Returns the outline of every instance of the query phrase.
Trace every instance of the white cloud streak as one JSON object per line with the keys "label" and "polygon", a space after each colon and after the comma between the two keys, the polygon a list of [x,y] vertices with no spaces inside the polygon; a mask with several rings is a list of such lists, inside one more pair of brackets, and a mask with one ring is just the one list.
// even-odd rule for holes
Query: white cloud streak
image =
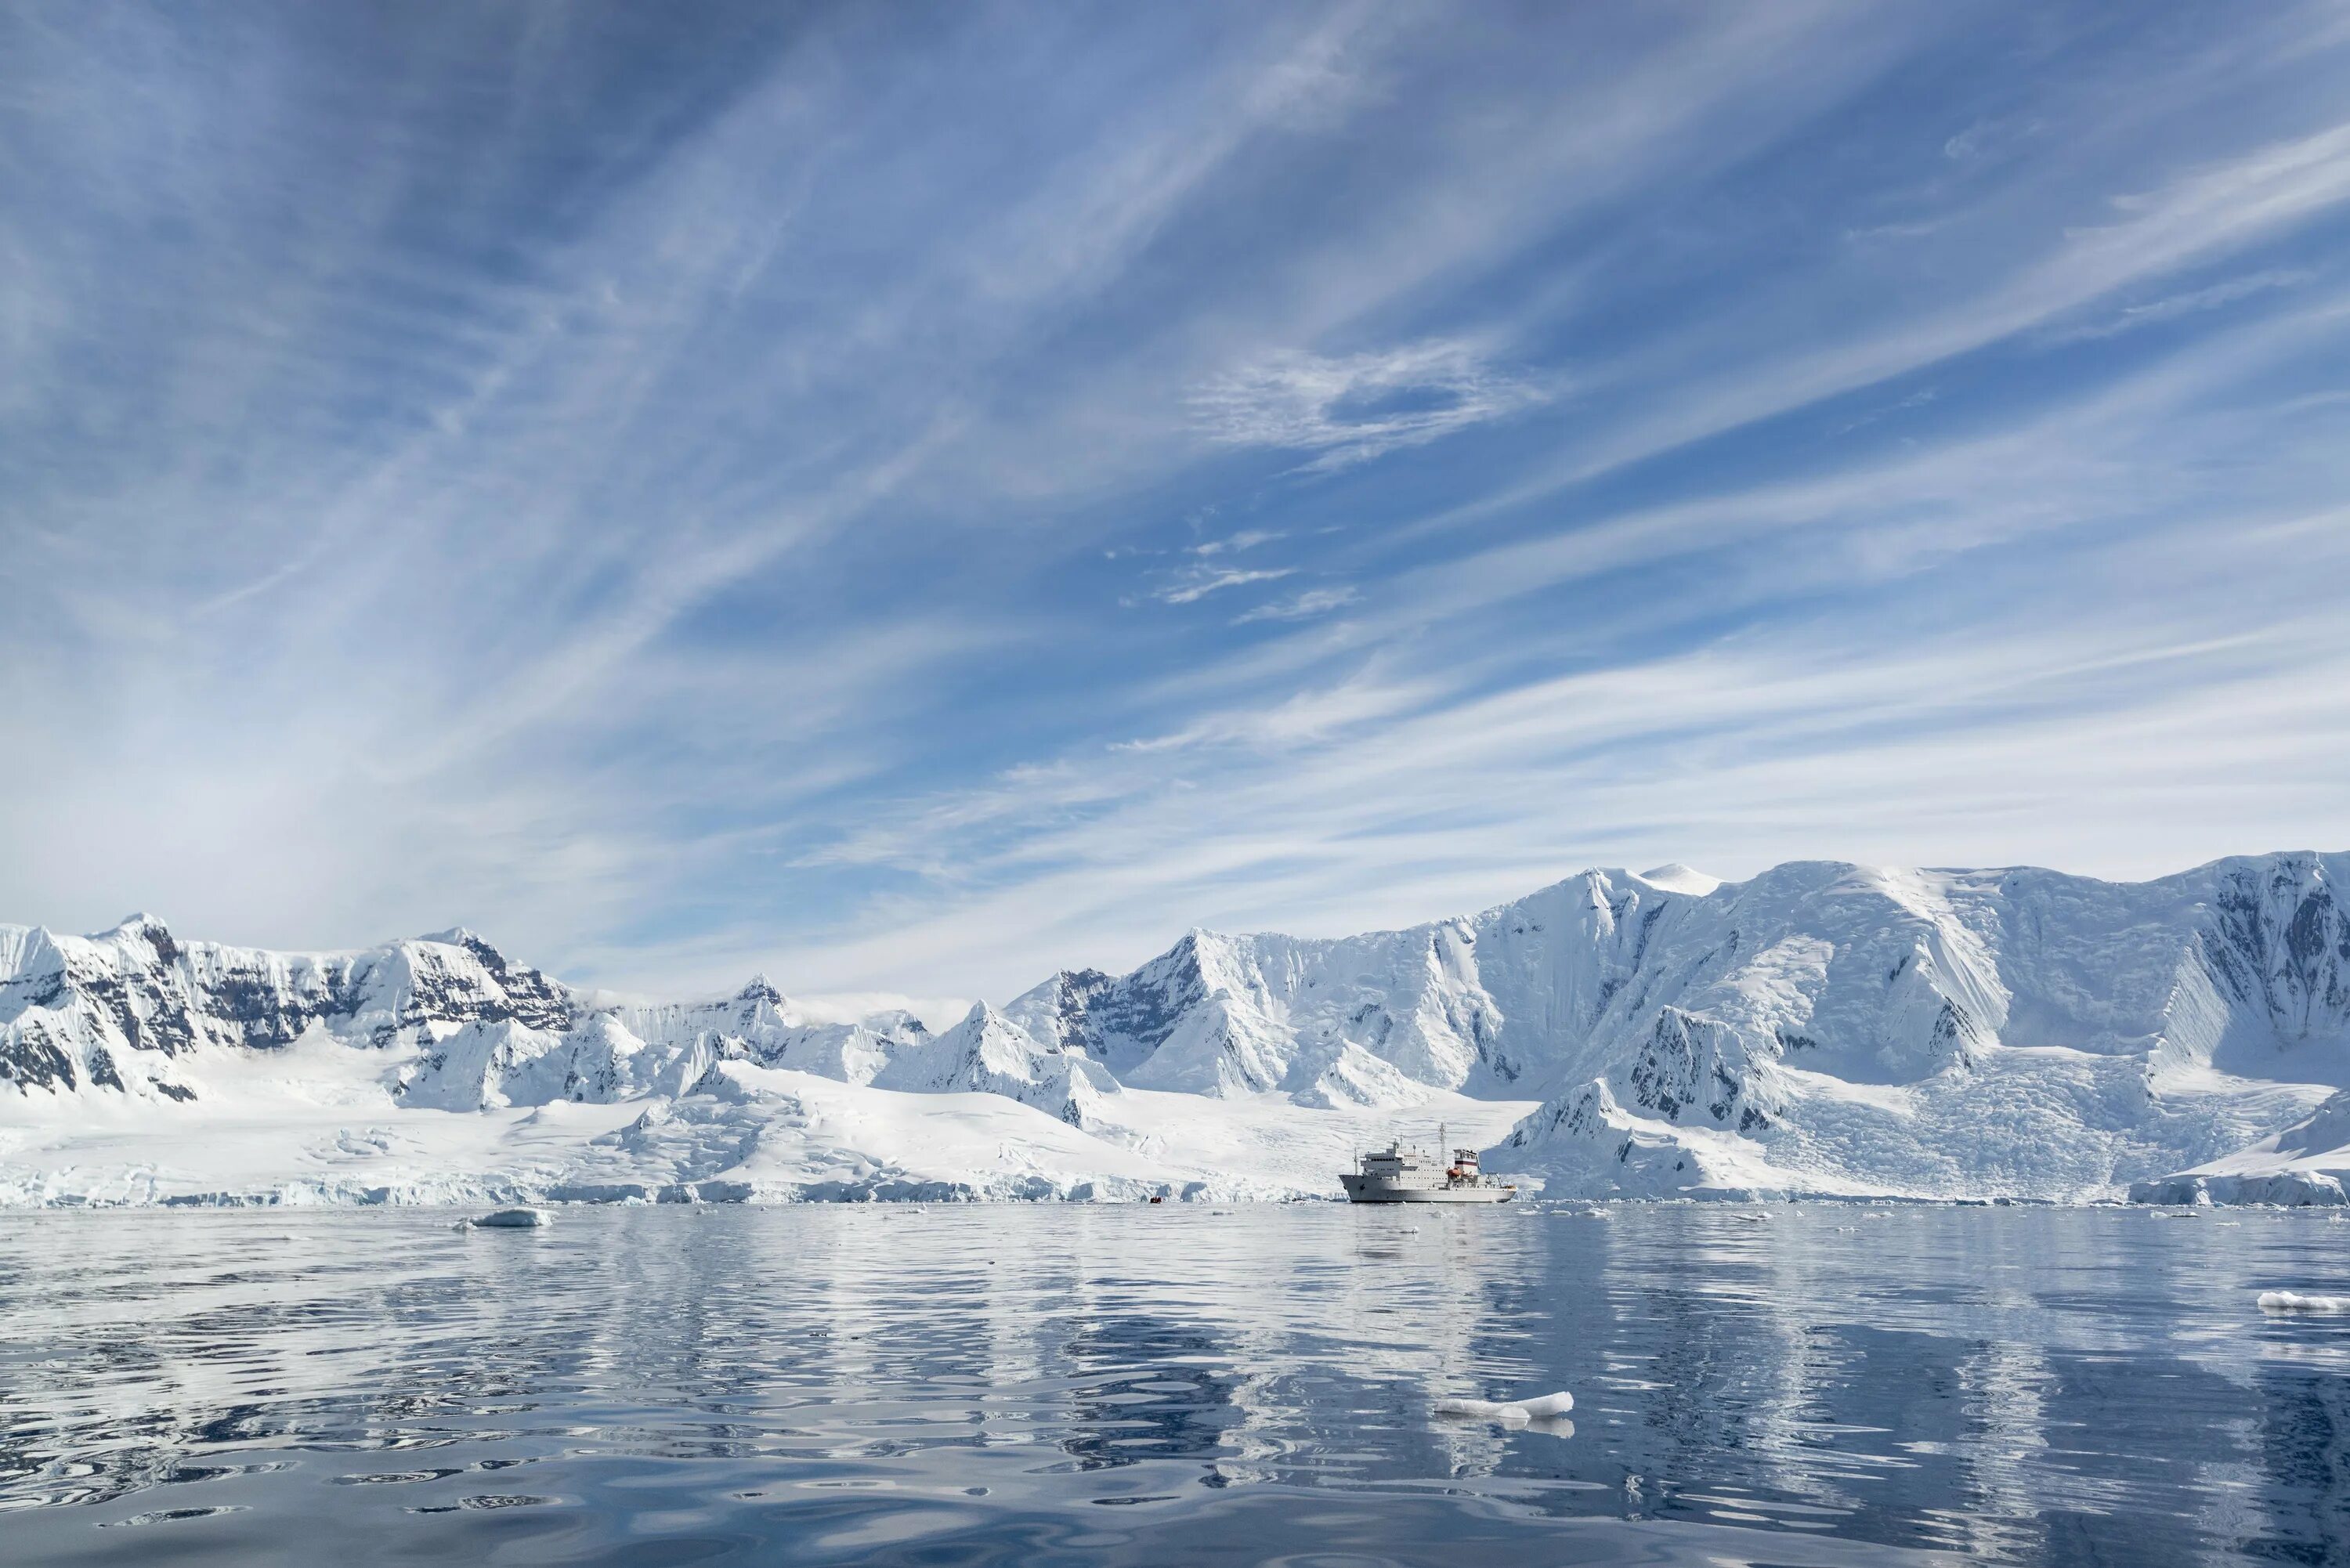
{"label": "white cloud streak", "polygon": [[2056,334],[2064,341],[2106,337],[2140,327],[2213,310],[2271,290],[2293,287],[2304,284],[2316,275],[2313,269],[2267,269],[2141,304],[2124,307],[2106,321],[2070,327]]}
{"label": "white cloud streak", "polygon": [[1633,464],[1784,413],[1936,365],[2044,325],[2118,291],[2228,254],[2334,210],[2350,199],[2350,122],[2184,171],[2163,186],[2111,198],[2109,220],[2070,230],[2043,256],[1966,301],[1919,319],[1905,319],[1851,342],[1788,355],[1676,389],[1666,408],[1609,427],[1566,461],[1534,477],[1439,514],[1432,522],[1450,527],[1523,505]]}
{"label": "white cloud streak", "polygon": [[1535,405],[1547,395],[1529,380],[1511,376],[1484,362],[1469,345],[1455,341],[1431,341],[1333,358],[1294,349],[1271,352],[1197,389],[1190,400],[1195,416],[1211,438],[1225,444],[1272,448],[1316,453],[1308,469],[1327,472],[1370,461],[1392,451],[1424,444]]}
{"label": "white cloud streak", "polygon": [[1235,625],[1268,621],[1301,621],[1314,619],[1331,613],[1356,602],[1360,596],[1353,587],[1337,587],[1305,590],[1284,599],[1268,602],[1235,618]]}
{"label": "white cloud streak", "polygon": [[1165,603],[1174,605],[1191,604],[1214,593],[1255,583],[1277,580],[1294,575],[1295,568],[1280,567],[1276,568],[1204,568],[1191,573],[1179,582],[1156,590],[1154,597]]}

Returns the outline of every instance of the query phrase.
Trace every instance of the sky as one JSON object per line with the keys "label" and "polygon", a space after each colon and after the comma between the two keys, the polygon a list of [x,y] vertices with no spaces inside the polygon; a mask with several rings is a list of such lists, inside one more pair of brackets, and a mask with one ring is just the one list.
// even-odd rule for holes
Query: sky
{"label": "sky", "polygon": [[1131,967],[1194,926],[1332,935],[1474,911],[1594,867],[1684,862],[1733,878],[1792,858],[2158,876],[2227,854],[2350,847],[2350,17],[2345,4],[1219,5],[77,4],[0,10],[0,919],[88,931],[151,909],[188,937],[314,950],[465,925],[570,981],[654,994],[716,991],[758,971],[792,992],[1008,998],[1062,966]]}

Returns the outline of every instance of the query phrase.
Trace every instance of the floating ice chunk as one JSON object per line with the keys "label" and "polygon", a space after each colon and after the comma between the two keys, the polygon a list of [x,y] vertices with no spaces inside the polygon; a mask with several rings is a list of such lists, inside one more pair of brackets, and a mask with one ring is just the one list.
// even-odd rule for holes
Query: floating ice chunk
{"label": "floating ice chunk", "polygon": [[498,1210],[470,1221],[474,1228],[536,1228],[551,1225],[555,1219],[549,1210],[530,1207],[520,1207]]}
{"label": "floating ice chunk", "polygon": [[1449,1398],[1438,1400],[1436,1410],[1439,1415],[1488,1419],[1513,1425],[1563,1417],[1572,1410],[1574,1404],[1572,1394],[1561,1391],[1530,1399],[1499,1402],[1476,1399]]}
{"label": "floating ice chunk", "polygon": [[2289,1291],[2262,1292],[2257,1299],[2257,1304],[2262,1311],[2285,1313],[2334,1314],[2350,1313],[2350,1296],[2303,1294]]}
{"label": "floating ice chunk", "polygon": [[1508,1424],[1524,1423],[1531,1418],[1523,1407],[1477,1399],[1443,1399],[1437,1403],[1436,1411],[1440,1416],[1496,1420]]}

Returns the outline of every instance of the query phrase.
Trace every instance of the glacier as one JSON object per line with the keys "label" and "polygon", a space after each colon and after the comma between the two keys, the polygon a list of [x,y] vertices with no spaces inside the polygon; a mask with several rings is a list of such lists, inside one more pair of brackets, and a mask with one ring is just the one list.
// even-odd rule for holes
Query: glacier
{"label": "glacier", "polygon": [[2350,856],[2299,852],[2233,857],[2141,884],[2033,869],[1905,869],[1797,861],[1731,883],[1682,867],[1590,870],[1479,915],[1335,940],[1192,931],[1130,973],[1073,969],[936,1031],[905,1010],[833,1017],[754,979],[733,995],[672,1003],[619,1000],[569,986],[460,929],[348,953],[281,953],[181,939],[150,915],[88,937],[0,925],[0,1203],[469,1202],[970,1199],[1326,1199],[1355,1151],[1400,1133],[1430,1142],[1439,1124],[1553,1196],[2343,1202],[2350,1167]]}

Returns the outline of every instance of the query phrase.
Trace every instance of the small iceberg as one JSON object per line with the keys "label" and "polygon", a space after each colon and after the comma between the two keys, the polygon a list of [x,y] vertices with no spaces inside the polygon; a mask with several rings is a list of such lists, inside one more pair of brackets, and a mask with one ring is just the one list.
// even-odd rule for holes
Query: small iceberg
{"label": "small iceberg", "polygon": [[2350,1313],[2350,1296],[2303,1294],[2289,1291],[2262,1292],[2256,1300],[2262,1311],[2282,1313],[2330,1314]]}
{"label": "small iceberg", "polygon": [[519,1207],[502,1210],[473,1219],[469,1223],[473,1228],[505,1229],[540,1228],[553,1225],[555,1216],[549,1210],[531,1207]]}
{"label": "small iceberg", "polygon": [[1498,1402],[1477,1399],[1448,1398],[1438,1400],[1435,1412],[1441,1416],[1488,1419],[1513,1425],[1564,1417],[1574,1408],[1572,1394],[1562,1391],[1529,1399]]}

